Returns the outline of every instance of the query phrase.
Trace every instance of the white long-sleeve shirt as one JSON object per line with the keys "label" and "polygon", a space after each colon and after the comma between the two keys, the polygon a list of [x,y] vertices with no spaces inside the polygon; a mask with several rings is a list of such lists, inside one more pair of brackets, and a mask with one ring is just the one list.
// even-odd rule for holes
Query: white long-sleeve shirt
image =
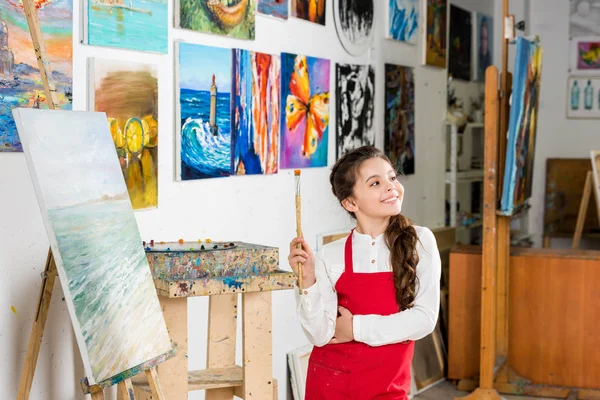
{"label": "white long-sleeve shirt", "polygon": [[[376,315],[353,315],[353,332],[355,340],[373,346],[378,346],[412,340],[418,340],[430,334],[434,329],[439,315],[441,264],[440,257],[435,237],[429,228],[415,226],[418,237],[417,248],[419,259],[417,267],[418,284],[414,307],[398,313],[386,316]],[[321,247],[315,256],[315,265],[316,283],[310,287],[303,290],[303,294],[297,297],[297,309],[302,328],[312,344],[319,347],[328,343],[334,335],[338,304],[335,284],[344,271],[344,250],[346,237]],[[366,273],[391,271],[390,254],[383,233],[374,239],[369,235],[359,233],[354,230],[352,240],[354,272]]]}

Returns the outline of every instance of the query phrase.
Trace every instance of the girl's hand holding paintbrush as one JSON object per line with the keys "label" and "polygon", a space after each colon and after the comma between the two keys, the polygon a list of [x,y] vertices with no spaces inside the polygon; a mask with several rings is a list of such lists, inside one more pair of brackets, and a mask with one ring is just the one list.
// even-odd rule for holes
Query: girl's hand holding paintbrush
{"label": "girl's hand holding paintbrush", "polygon": [[[303,264],[301,269],[302,273],[303,288],[308,288],[316,283],[315,264],[314,255],[310,247],[303,238],[294,238],[290,244],[290,254],[288,258],[289,263],[296,275],[298,275],[298,263]],[[297,248],[299,243],[303,247]]]}

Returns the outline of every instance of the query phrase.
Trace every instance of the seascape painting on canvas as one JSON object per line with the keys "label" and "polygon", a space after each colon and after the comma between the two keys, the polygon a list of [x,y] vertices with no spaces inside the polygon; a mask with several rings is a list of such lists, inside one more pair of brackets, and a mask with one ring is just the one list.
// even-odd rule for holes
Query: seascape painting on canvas
{"label": "seascape painting on canvas", "polygon": [[373,66],[367,65],[336,64],[336,115],[337,125],[336,144],[336,160],[347,152],[364,145],[374,145],[375,140],[374,117],[375,72]]}
{"label": "seascape painting on canvas", "polygon": [[95,111],[106,112],[111,133],[119,161],[127,186],[131,202],[134,209],[154,208],[158,206],[158,88],[157,69],[154,65],[101,59],[90,59],[90,65],[93,99],[91,106]]}
{"label": "seascape painting on canvas", "polygon": [[384,147],[385,153],[399,172],[406,175],[415,173],[415,105],[414,68],[390,64],[385,64],[385,107]]}
{"label": "seascape painting on canvas", "polygon": [[288,5],[288,0],[258,0],[257,8],[257,12],[261,14],[273,17],[278,19],[287,20],[289,12]]}
{"label": "seascape painting on canvas", "polygon": [[285,101],[285,112],[281,112],[281,124],[280,167],[284,169],[296,168],[322,167],[327,166],[329,121],[330,75],[330,60],[286,53],[282,53],[281,58],[282,70],[281,77],[281,96],[282,106]]}
{"label": "seascape painting on canvas", "polygon": [[87,43],[91,45],[119,48],[132,50],[165,54],[168,50],[168,0],[87,0]]}
{"label": "seascape painting on canvas", "polygon": [[188,180],[229,176],[231,171],[231,100],[232,78],[232,50],[230,49],[183,43],[178,43],[178,93],[179,133],[177,137],[177,179]]}
{"label": "seascape painting on canvas", "polygon": [[[87,377],[91,384],[107,379],[171,351],[171,344],[123,177],[105,115],[95,112],[15,109],[15,118],[62,286]],[[67,125],[75,128],[64,129]]]}
{"label": "seascape painting on canvas", "polygon": [[[17,0],[0,0],[0,152],[21,152],[22,148],[11,110],[16,107],[47,108],[46,97],[27,21],[22,3]],[[73,0],[39,0],[38,15],[40,29],[45,39],[45,47],[54,84],[57,90],[57,98],[60,109],[72,109],[72,64]]]}
{"label": "seascape painting on canvas", "polygon": [[245,174],[272,174],[278,172],[280,119],[280,56],[242,50],[234,50],[233,71],[233,82],[232,86],[235,105],[232,117],[232,173],[240,175]]}
{"label": "seascape painting on canvas", "polygon": [[218,35],[227,36],[239,39],[254,40],[255,36],[255,28],[256,0],[205,0],[201,1],[191,0],[176,0],[176,16],[178,27],[191,30]]}

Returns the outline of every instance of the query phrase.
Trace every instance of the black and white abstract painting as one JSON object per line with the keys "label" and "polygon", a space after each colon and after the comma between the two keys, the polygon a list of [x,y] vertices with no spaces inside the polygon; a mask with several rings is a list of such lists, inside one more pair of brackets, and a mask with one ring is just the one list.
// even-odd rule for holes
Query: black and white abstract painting
{"label": "black and white abstract painting", "polygon": [[350,150],[366,145],[374,145],[375,138],[374,123],[374,91],[375,77],[374,68],[369,65],[336,64],[336,126],[337,130],[336,137],[336,160]]}
{"label": "black and white abstract painting", "polygon": [[334,17],[337,34],[345,50],[351,55],[358,56],[365,53],[371,44],[374,18],[374,7],[373,0],[334,0]]}

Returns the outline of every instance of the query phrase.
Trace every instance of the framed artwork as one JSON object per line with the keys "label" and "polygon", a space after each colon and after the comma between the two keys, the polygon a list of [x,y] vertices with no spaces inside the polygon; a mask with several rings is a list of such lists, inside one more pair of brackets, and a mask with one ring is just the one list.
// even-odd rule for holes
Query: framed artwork
{"label": "framed artwork", "polygon": [[450,6],[449,29],[449,37],[448,46],[449,50],[448,59],[448,73],[456,79],[467,81],[471,81],[471,73],[472,65],[471,61],[472,55],[472,13],[468,11],[451,4]]}
{"label": "framed artwork", "polygon": [[488,16],[480,13],[475,13],[475,36],[473,50],[474,48],[474,80],[481,82],[485,82],[485,72],[488,67],[493,64],[493,17]]}
{"label": "framed artwork", "polygon": [[425,27],[424,31],[425,35],[424,46],[424,64],[441,68],[446,68],[447,62],[447,0],[422,0],[424,9],[425,21]]}
{"label": "framed artwork", "polygon": [[287,20],[289,15],[288,0],[258,0],[257,9],[257,13],[267,16],[282,20]]}
{"label": "framed artwork", "polygon": [[385,0],[387,3],[387,25],[385,33],[385,37],[387,38],[412,44],[416,44],[419,28],[419,0]]}
{"label": "framed artwork", "polygon": [[191,0],[175,0],[175,7],[174,11],[175,19],[175,26],[184,29],[230,37],[238,39],[255,40],[255,28],[256,0],[238,0],[230,5],[227,5],[223,2],[219,0],[199,1]]}
{"label": "framed artwork", "polygon": [[291,0],[291,13],[293,17],[321,25],[325,25],[326,21],[326,6],[327,0]]}
{"label": "framed artwork", "polygon": [[335,26],[338,37],[344,48],[351,55],[358,56],[366,52],[371,44],[374,18],[374,7],[373,0],[333,0]]}
{"label": "framed artwork", "polygon": [[569,68],[569,72],[573,74],[584,75],[600,75],[600,37],[588,37],[582,38],[578,37],[570,40]]}
{"label": "framed artwork", "polygon": [[574,38],[584,36],[600,36],[600,15],[598,12],[598,0],[569,0],[569,34],[570,38]]}
{"label": "framed artwork", "polygon": [[600,118],[600,75],[595,76],[575,75],[569,76],[566,90],[567,90],[566,114],[568,119],[596,119]]}

